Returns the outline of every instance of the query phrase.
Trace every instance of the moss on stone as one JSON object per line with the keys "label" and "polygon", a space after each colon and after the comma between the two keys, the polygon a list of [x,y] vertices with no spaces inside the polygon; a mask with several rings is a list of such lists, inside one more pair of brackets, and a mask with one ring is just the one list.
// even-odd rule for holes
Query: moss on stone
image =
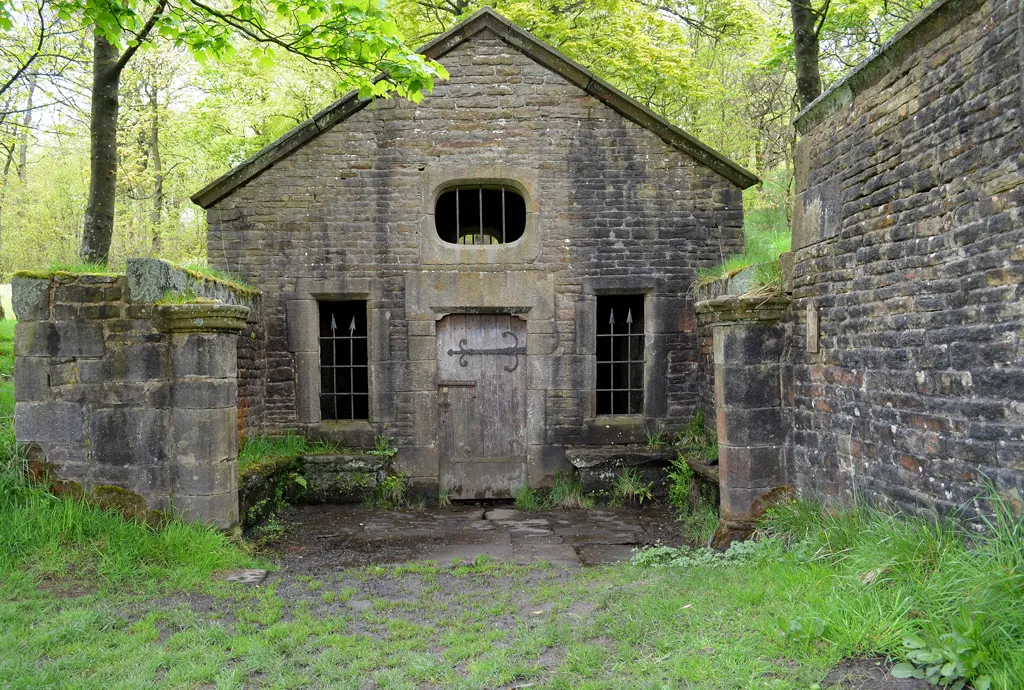
{"label": "moss on stone", "polygon": [[107,485],[96,486],[85,499],[91,504],[96,506],[103,510],[119,513],[126,519],[133,520],[144,523],[148,522],[150,511],[146,500],[140,495],[122,487]]}
{"label": "moss on stone", "polygon": [[185,273],[192,279],[203,282],[209,282],[225,286],[243,295],[250,297],[256,297],[262,294],[259,290],[244,283],[240,278],[234,277],[228,278],[215,269],[204,267],[187,266],[168,262],[172,267]]}

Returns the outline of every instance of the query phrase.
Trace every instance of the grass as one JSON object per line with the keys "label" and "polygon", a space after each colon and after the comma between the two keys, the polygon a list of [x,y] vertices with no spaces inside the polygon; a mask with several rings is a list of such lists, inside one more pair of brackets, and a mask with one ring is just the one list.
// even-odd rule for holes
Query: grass
{"label": "grass", "polygon": [[284,436],[253,436],[245,438],[239,450],[238,461],[238,467],[241,472],[255,465],[287,457],[297,457],[302,455],[323,454],[344,454],[352,451],[327,441],[312,441],[289,430]]}
{"label": "grass", "polygon": [[245,294],[258,294],[259,291],[254,288],[238,275],[230,272],[212,267],[205,263],[197,262],[188,262],[183,264],[172,264],[197,278],[221,283]]}
{"label": "grass", "polygon": [[791,234],[788,229],[760,229],[755,226],[745,225],[744,232],[745,249],[743,253],[734,255],[713,267],[701,269],[694,284],[699,287],[721,279],[731,277],[745,268],[755,267],[754,285],[767,293],[782,290],[782,280],[779,259],[782,253],[789,251],[791,244]]}
{"label": "grass", "polygon": [[55,275],[103,275],[108,276],[117,275],[124,272],[123,266],[110,266],[100,263],[79,262],[73,263],[54,262],[49,264],[41,270],[33,270],[17,271],[12,275],[16,277],[35,278],[49,278]]}
{"label": "grass", "polygon": [[527,486],[521,487],[515,494],[515,508],[523,512],[546,510],[584,510],[593,508],[596,503],[595,499],[584,492],[578,478],[569,474],[558,472],[555,476],[553,486],[549,489],[534,489]]}

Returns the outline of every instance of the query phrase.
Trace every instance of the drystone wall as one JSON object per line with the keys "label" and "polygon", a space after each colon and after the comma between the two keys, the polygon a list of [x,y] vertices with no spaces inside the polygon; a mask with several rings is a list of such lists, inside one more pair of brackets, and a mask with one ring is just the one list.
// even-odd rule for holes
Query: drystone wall
{"label": "drystone wall", "polygon": [[[527,445],[529,482],[535,486],[570,467],[565,455],[569,446],[644,441],[644,426],[675,428],[687,421],[697,400],[697,344],[694,312],[685,295],[698,270],[742,249],[741,188],[484,29],[440,58],[452,76],[418,104],[396,99],[374,103],[325,130],[208,208],[210,261],[263,289],[266,330],[266,423],[268,431],[297,427],[356,446],[371,444],[376,433],[386,433],[401,450],[397,467],[415,483],[438,482],[436,320],[452,311],[517,309],[527,318]],[[641,292],[647,294],[647,418],[612,424],[595,420],[595,299],[598,294]],[[317,299],[366,299],[370,321],[371,423],[320,423]],[[523,192],[529,213],[526,235],[514,244],[464,250],[439,242],[432,222],[437,189],[461,180],[508,181]]]}
{"label": "drystone wall", "polygon": [[127,275],[88,275],[61,273],[37,276],[17,275],[13,282],[13,301],[18,320],[15,333],[15,433],[31,474],[50,483],[53,490],[125,509],[143,519],[151,512],[170,513],[227,528],[238,523],[237,474],[237,333],[244,328],[250,307],[209,300],[174,304],[157,304],[169,293],[192,299],[196,290],[219,295],[225,300],[252,302],[258,295],[201,279],[159,260],[129,260]]}
{"label": "drystone wall", "polygon": [[[1024,106],[1024,26],[1020,0],[948,0],[934,4],[879,54],[800,115],[791,289],[794,318],[787,357],[792,366],[788,476],[800,490],[831,499],[848,500],[855,494],[913,511],[944,514],[970,502],[987,479],[1006,492],[1024,492]],[[808,319],[820,321],[820,338],[807,338]]]}

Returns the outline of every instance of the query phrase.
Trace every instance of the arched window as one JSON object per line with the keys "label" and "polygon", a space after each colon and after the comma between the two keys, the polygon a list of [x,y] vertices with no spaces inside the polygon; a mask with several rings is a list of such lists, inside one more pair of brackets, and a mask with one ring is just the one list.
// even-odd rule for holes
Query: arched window
{"label": "arched window", "polygon": [[523,197],[514,188],[503,185],[459,185],[445,191],[438,197],[435,208],[435,225],[438,236],[446,243],[483,246],[510,243],[522,238],[526,223],[526,206]]}

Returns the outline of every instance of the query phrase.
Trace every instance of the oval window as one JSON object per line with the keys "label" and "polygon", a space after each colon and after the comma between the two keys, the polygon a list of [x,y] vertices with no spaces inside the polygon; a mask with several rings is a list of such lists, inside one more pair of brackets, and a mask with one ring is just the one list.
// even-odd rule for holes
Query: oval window
{"label": "oval window", "polygon": [[513,188],[502,185],[461,185],[445,191],[438,197],[435,208],[435,225],[438,236],[447,243],[470,245],[495,245],[513,242],[523,236],[526,223],[526,206],[523,197]]}

